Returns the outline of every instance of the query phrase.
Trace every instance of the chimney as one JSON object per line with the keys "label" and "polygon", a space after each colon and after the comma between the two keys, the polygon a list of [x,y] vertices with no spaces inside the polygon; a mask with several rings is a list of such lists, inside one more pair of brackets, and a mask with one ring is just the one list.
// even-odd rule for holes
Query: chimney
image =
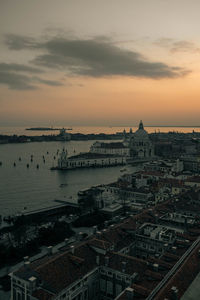
{"label": "chimney", "polygon": [[124,260],[122,263],[122,272],[125,273],[126,269],[126,262]]}
{"label": "chimney", "polygon": [[174,245],[171,249],[173,254],[174,253],[175,253],[177,249],[176,245],[175,247]]}
{"label": "chimney", "polygon": [[198,250],[198,256],[200,259],[200,250]]}
{"label": "chimney", "polygon": [[168,247],[168,243],[164,244],[164,251],[167,251]]}
{"label": "chimney", "polygon": [[104,223],[106,229],[108,226],[108,221],[106,221]]}
{"label": "chimney", "polygon": [[159,268],[159,264],[155,263],[153,265],[153,270],[157,272]]}
{"label": "chimney", "polygon": [[100,256],[98,254],[96,257],[96,264],[99,265],[100,265]]}
{"label": "chimney", "polygon": [[52,246],[48,246],[47,249],[47,253],[48,255],[52,255],[53,253],[53,247]]}
{"label": "chimney", "polygon": [[30,284],[30,290],[32,291],[36,288],[36,284],[37,278],[33,276],[28,279]]}
{"label": "chimney", "polygon": [[176,286],[174,286],[171,288],[172,296],[172,300],[178,300],[178,290]]}
{"label": "chimney", "polygon": [[105,258],[105,266],[108,266],[109,264],[109,257],[107,255]]}
{"label": "chimney", "polygon": [[75,250],[73,245],[71,245],[70,247],[70,251],[73,255]]}
{"label": "chimney", "polygon": [[24,266],[27,270],[28,269],[30,265],[30,261],[26,261],[25,263],[24,261]]}
{"label": "chimney", "polygon": [[29,260],[29,256],[26,256],[23,258],[24,262],[30,261]]}
{"label": "chimney", "polygon": [[97,239],[100,239],[101,237],[101,231],[97,231],[96,234]]}
{"label": "chimney", "polygon": [[96,234],[97,230],[97,226],[93,226],[93,234]]}
{"label": "chimney", "polygon": [[69,242],[69,239],[67,238],[64,239],[65,246],[67,246]]}
{"label": "chimney", "polygon": [[77,240],[80,241],[82,240],[82,237],[83,233],[81,232],[80,231],[77,235]]}
{"label": "chimney", "polygon": [[132,300],[134,297],[134,289],[130,287],[126,288],[126,290],[127,300]]}

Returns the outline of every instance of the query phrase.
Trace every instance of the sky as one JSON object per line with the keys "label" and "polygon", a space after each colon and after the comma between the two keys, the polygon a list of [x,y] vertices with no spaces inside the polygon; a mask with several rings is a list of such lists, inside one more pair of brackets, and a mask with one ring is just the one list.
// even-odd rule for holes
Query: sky
{"label": "sky", "polygon": [[0,126],[54,125],[85,126],[135,126],[141,118],[145,125],[186,125],[195,126],[200,125],[200,23],[200,0],[37,0],[0,0]]}

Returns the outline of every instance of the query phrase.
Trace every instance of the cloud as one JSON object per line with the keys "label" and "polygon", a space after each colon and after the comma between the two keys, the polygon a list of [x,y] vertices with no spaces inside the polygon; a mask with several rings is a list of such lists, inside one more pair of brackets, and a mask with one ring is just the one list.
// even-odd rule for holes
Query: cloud
{"label": "cloud", "polygon": [[187,52],[200,53],[200,48],[196,47],[194,43],[186,41],[179,41],[174,43],[173,44],[173,45],[171,49],[169,50],[173,53],[178,52]]}
{"label": "cloud", "polygon": [[38,88],[36,84],[38,83],[45,84],[50,86],[54,86],[63,85],[59,82],[50,80],[43,79],[41,78],[36,76],[32,76],[32,74],[37,73],[39,73],[44,72],[40,69],[20,64],[10,63],[11,64],[5,63],[0,63],[0,84],[7,85],[10,89],[19,90],[31,90],[36,89]]}
{"label": "cloud", "polygon": [[66,71],[72,75],[76,75],[96,77],[119,76],[123,76],[142,77],[155,79],[166,78],[172,78],[185,75],[187,71],[179,67],[173,67],[161,62],[155,62],[149,61],[143,57],[140,53],[120,48],[104,37],[88,39],[80,39],[69,37],[52,37],[42,42],[37,41],[28,37],[21,37],[13,35],[8,35],[6,42],[9,48],[17,50],[26,49],[39,49],[42,53],[36,56],[32,62],[37,66],[51,68],[58,70]]}
{"label": "cloud", "polygon": [[170,49],[168,50],[172,53],[184,52],[193,53],[200,53],[200,48],[199,48],[192,42],[184,40],[181,40],[177,41],[173,39],[167,38],[160,38],[153,43],[156,45],[165,48]]}
{"label": "cloud", "polygon": [[18,35],[12,34],[9,34],[5,35],[5,42],[9,49],[14,50],[30,49],[37,48],[38,46],[36,40],[30,37]]}
{"label": "cloud", "polygon": [[30,78],[27,76],[15,73],[5,72],[0,71],[0,84],[8,85],[7,86],[11,89],[18,90],[31,90],[36,89],[36,85],[35,87],[32,83],[31,85],[31,78]]}
{"label": "cloud", "polygon": [[33,77],[32,80],[39,83],[45,84],[51,86],[60,86],[64,85],[62,83],[58,81],[50,80],[43,79],[39,77]]}
{"label": "cloud", "polygon": [[25,72],[36,73],[40,73],[44,72],[43,70],[33,67],[21,64],[11,63],[0,63],[0,71],[7,72],[11,72],[9,71],[16,72]]}

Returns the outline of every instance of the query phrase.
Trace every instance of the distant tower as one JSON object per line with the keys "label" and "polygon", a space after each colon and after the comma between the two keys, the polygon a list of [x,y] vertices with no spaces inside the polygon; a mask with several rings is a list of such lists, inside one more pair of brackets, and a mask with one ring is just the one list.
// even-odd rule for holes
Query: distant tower
{"label": "distant tower", "polygon": [[65,167],[65,166],[67,162],[67,154],[68,156],[67,150],[65,150],[64,146],[63,149],[58,160],[58,167],[60,168]]}
{"label": "distant tower", "polygon": [[65,140],[70,140],[70,134],[66,132],[66,130],[67,129],[63,128],[61,129],[60,130],[59,136],[60,135],[62,139],[62,140],[67,141]]}
{"label": "distant tower", "polygon": [[142,120],[140,120],[139,127],[139,129],[144,130],[144,128]]}

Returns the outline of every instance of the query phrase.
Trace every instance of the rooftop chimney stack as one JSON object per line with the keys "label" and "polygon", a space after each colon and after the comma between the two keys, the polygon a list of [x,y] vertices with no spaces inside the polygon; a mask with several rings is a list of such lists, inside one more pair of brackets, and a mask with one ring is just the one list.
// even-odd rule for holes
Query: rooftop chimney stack
{"label": "rooftop chimney stack", "polygon": [[105,258],[105,266],[108,266],[109,264],[109,257],[107,255]]}
{"label": "rooftop chimney stack", "polygon": [[67,238],[64,239],[65,246],[67,246],[69,242],[69,239]]}
{"label": "rooftop chimney stack", "polygon": [[131,300],[134,299],[134,289],[130,287],[126,288],[126,290],[127,300]]}
{"label": "rooftop chimney stack", "polygon": [[30,265],[30,261],[26,261],[25,263],[24,261],[24,266],[27,270],[28,269]]}
{"label": "rooftop chimney stack", "polygon": [[126,269],[126,262],[124,260],[122,263],[122,272],[125,273]]}
{"label": "rooftop chimney stack", "polygon": [[29,260],[29,256],[26,256],[23,258],[24,262],[30,261]]}
{"label": "rooftop chimney stack", "polygon": [[52,246],[48,246],[47,249],[47,253],[48,255],[52,255],[53,251],[53,247]]}
{"label": "rooftop chimney stack", "polygon": [[178,300],[178,290],[176,286],[174,286],[171,288],[172,296],[172,300]]}
{"label": "rooftop chimney stack", "polygon": [[97,226],[93,226],[93,233],[96,234],[97,230]]}
{"label": "rooftop chimney stack", "polygon": [[98,254],[96,257],[96,264],[99,265],[100,265],[100,256]]}
{"label": "rooftop chimney stack", "polygon": [[157,272],[159,268],[159,264],[155,263],[153,265],[153,270]]}
{"label": "rooftop chimney stack", "polygon": [[71,245],[70,247],[70,251],[73,255],[75,250],[73,245]]}

